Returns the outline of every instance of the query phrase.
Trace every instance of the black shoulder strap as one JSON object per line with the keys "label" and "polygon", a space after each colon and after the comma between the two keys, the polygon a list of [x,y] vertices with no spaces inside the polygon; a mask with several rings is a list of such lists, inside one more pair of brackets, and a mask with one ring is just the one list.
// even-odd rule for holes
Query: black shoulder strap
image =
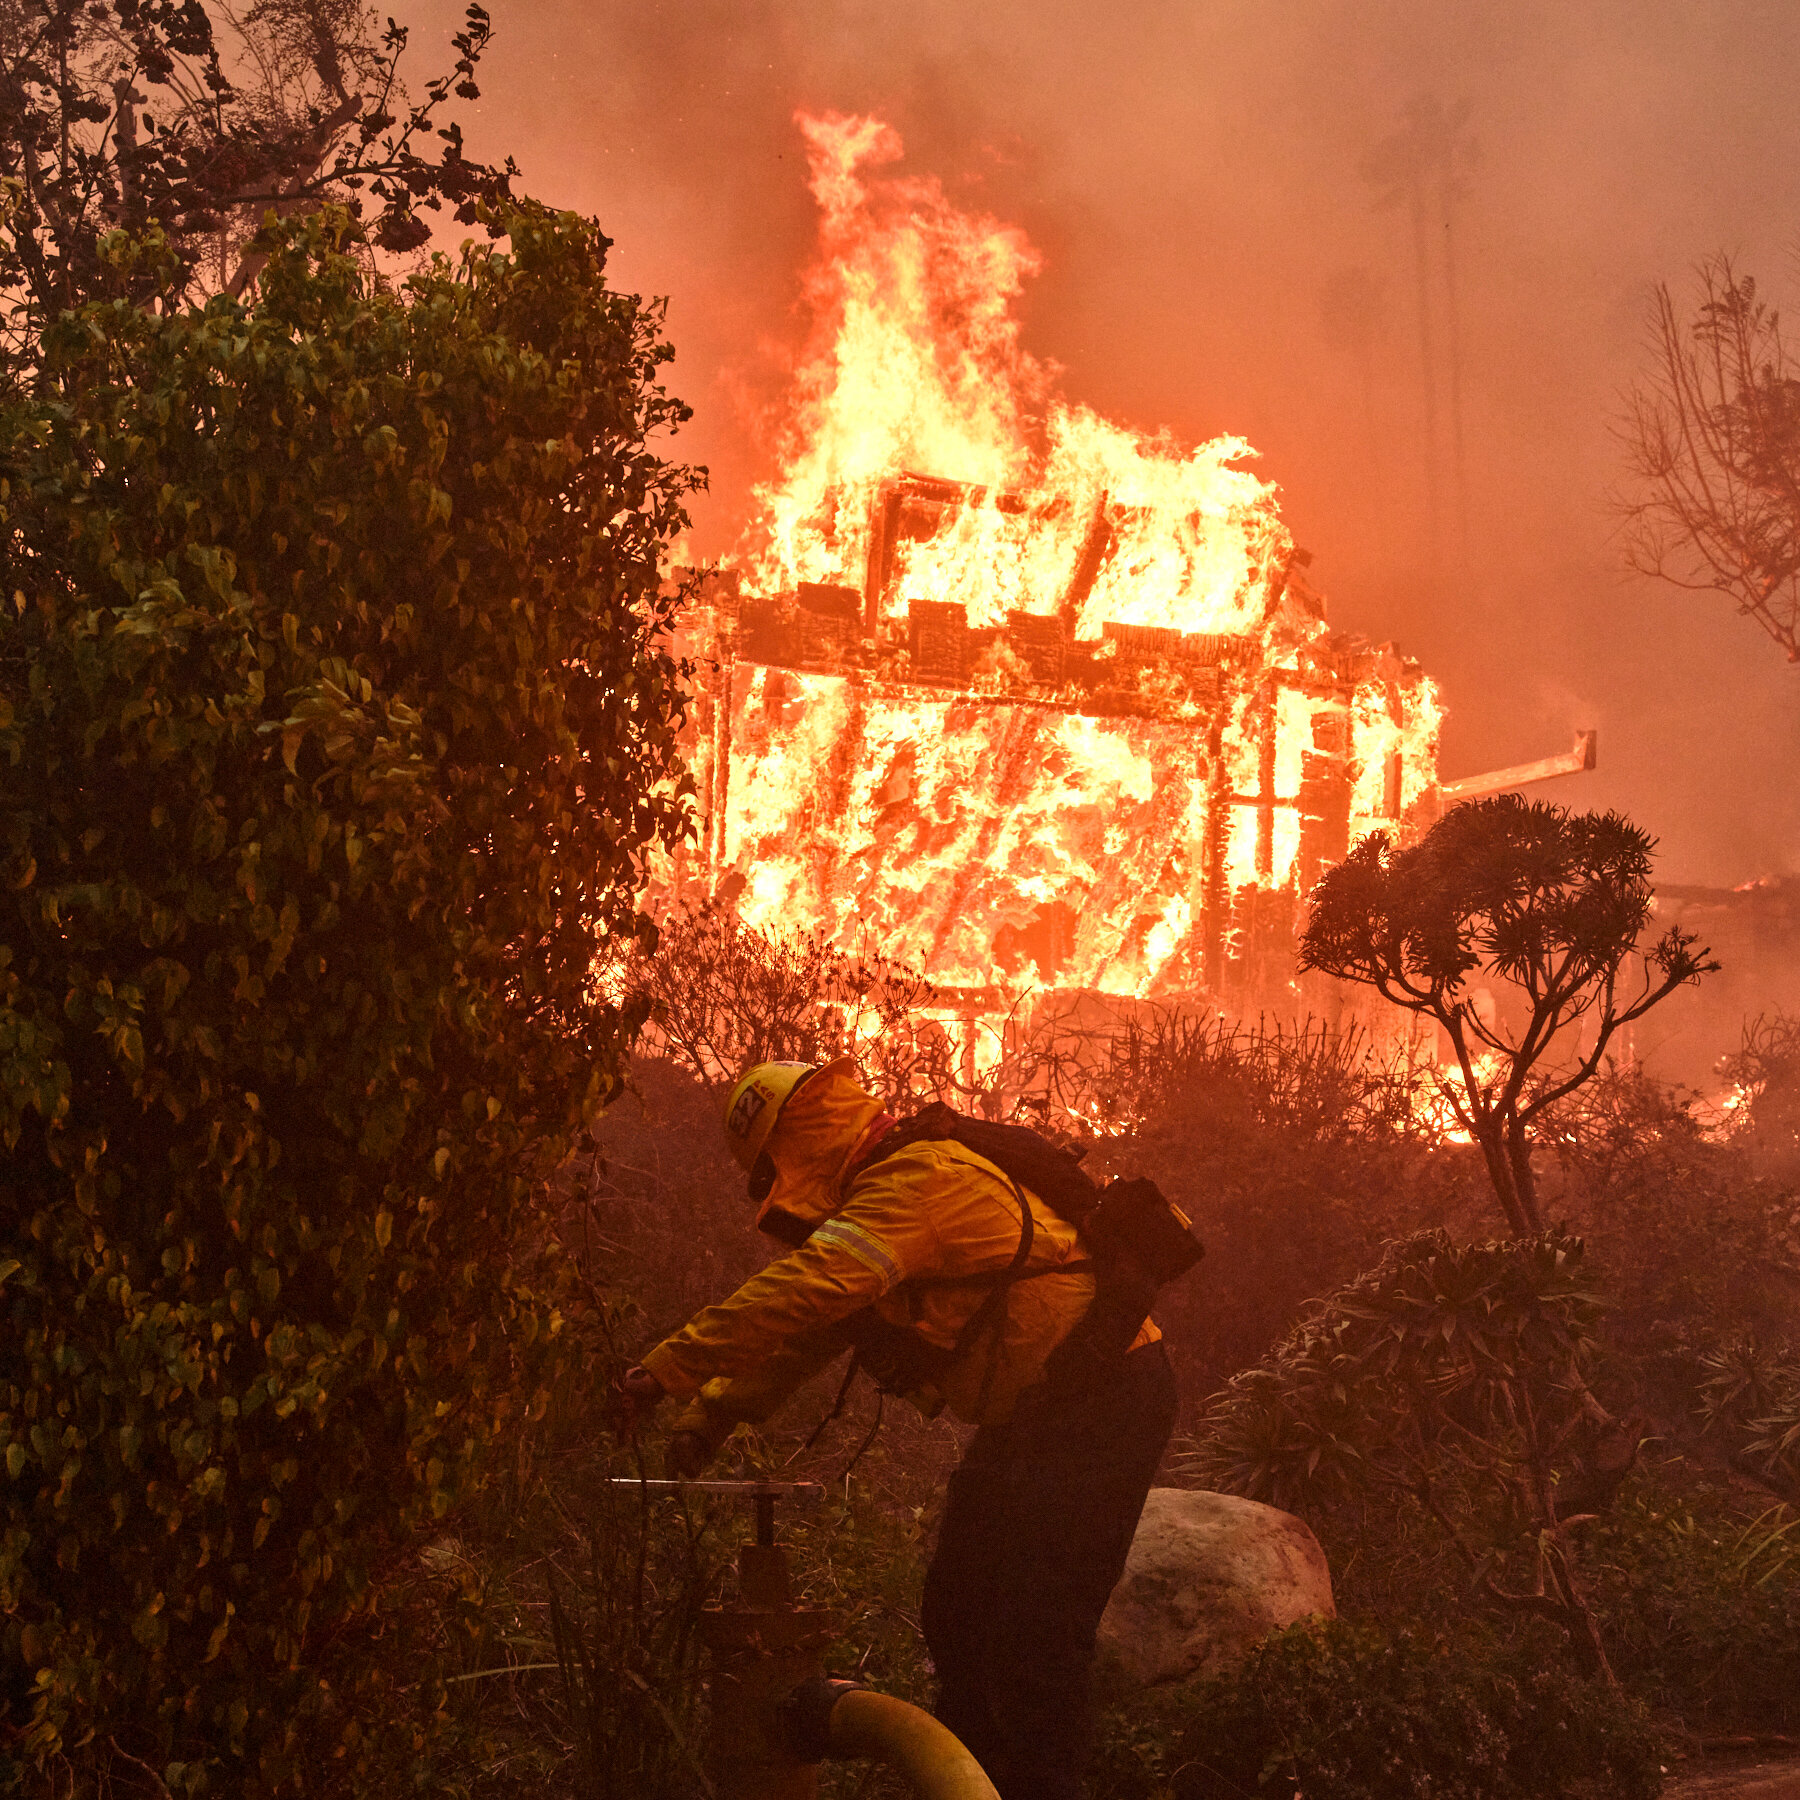
{"label": "black shoulder strap", "polygon": [[[1008,1264],[1002,1269],[953,1275],[911,1277],[902,1285],[912,1288],[985,1285],[989,1290],[961,1327],[951,1350],[933,1349],[933,1358],[946,1366],[959,1360],[1003,1312],[1011,1286],[1039,1275],[1090,1273],[1094,1265],[1084,1257],[1035,1271],[1028,1267],[1037,1232],[1029,1195],[1013,1171],[954,1126],[977,1123],[936,1102],[886,1133],[853,1174],[919,1141],[956,1141],[991,1164],[1012,1193],[1020,1214],[1020,1239]],[[841,1414],[857,1369],[867,1364],[867,1346],[862,1340],[873,1332],[850,1333],[855,1350],[833,1406],[819,1422],[804,1447],[809,1449],[823,1430]],[[761,1221],[761,1229],[792,1248],[804,1244],[818,1224],[774,1209]],[[1075,1166],[1077,1159],[1022,1127],[991,1127],[995,1131],[1014,1132],[1063,1162],[1090,1192],[1097,1192]],[[885,1328],[871,1306],[852,1316],[851,1325],[860,1319]],[[916,1333],[907,1334],[924,1346]]]}
{"label": "black shoulder strap", "polygon": [[1003,1171],[1010,1181],[1031,1190],[1053,1211],[1079,1228],[1100,1198],[1098,1186],[1080,1169],[1081,1154],[1063,1148],[1027,1126],[998,1123],[961,1114],[941,1102],[933,1102],[894,1126],[882,1136],[849,1175],[850,1181],[874,1164],[922,1141],[954,1141]]}
{"label": "black shoulder strap", "polygon": [[1035,1234],[1035,1225],[1027,1193],[1009,1177],[1008,1181],[1019,1206],[1021,1217],[1020,1241],[1008,1267],[983,1278],[991,1283],[989,1291],[959,1331],[952,1355],[959,1358],[977,1339],[1004,1305],[1010,1287],[1025,1276]]}

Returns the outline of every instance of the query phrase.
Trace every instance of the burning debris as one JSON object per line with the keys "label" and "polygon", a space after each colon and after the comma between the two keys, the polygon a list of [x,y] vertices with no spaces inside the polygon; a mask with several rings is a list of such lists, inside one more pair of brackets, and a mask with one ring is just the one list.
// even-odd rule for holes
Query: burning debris
{"label": "burning debris", "polygon": [[1079,989],[1126,997],[1202,992],[1236,1006],[1289,993],[1298,898],[1367,831],[1436,817],[1438,704],[1432,682],[1390,647],[1331,632],[1268,485],[1241,466],[1253,454],[1241,440],[1219,439],[1191,451],[1131,433],[1051,395],[1048,374],[1019,348],[1010,302],[1036,261],[1016,230],[957,210],[933,181],[879,179],[868,171],[900,154],[894,134],[868,119],[805,119],[823,250],[808,287],[819,330],[799,375],[800,404],[781,479],[759,492],[760,512],[736,563],[707,577],[690,647],[700,668],[691,746],[705,822],[694,877],[756,924],[872,938],[947,989]]}

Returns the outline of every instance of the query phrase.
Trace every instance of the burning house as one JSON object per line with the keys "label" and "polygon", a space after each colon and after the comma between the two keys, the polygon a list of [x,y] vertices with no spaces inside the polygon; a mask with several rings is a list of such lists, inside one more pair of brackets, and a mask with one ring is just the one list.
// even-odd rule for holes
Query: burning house
{"label": "burning house", "polygon": [[1222,438],[1191,450],[1126,430],[1051,394],[1048,374],[1021,350],[1010,304],[1036,256],[1015,229],[956,209],[933,181],[872,176],[900,147],[875,120],[804,118],[823,243],[806,292],[815,319],[781,476],[757,494],[757,515],[740,556],[707,577],[688,648],[700,673],[689,730],[704,827],[690,877],[756,924],[873,943],[976,1002],[1000,988],[1147,996],[1202,994],[1232,1009],[1290,1001],[1299,900],[1319,874],[1372,829],[1404,829],[1436,817],[1438,702],[1431,680],[1390,646],[1335,633],[1246,443]]}
{"label": "burning house", "polygon": [[1331,634],[1291,545],[1270,531],[1223,618],[1178,589],[1166,623],[1113,616],[1093,596],[1134,538],[1204,533],[1207,521],[1134,519],[1104,492],[1091,496],[1053,584],[991,602],[989,585],[941,583],[930,565],[940,540],[1054,530],[1053,501],[902,474],[879,483],[868,504],[864,582],[809,582],[761,593],[728,576],[712,580],[694,725],[706,876],[754,922],[873,940],[949,988],[1070,988],[1133,996],[1202,991],[1243,1004],[1289,980],[1298,896],[1366,830],[1396,827],[1435,799],[1435,706],[1430,681],[1390,649]]}

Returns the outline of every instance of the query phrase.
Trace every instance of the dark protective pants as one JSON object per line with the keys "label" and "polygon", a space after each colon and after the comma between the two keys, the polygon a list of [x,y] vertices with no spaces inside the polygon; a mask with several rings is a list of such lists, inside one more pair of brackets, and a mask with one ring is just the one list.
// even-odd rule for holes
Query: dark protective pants
{"label": "dark protective pants", "polygon": [[1124,1564],[1147,1492],[1174,1425],[1176,1387],[1160,1341],[1118,1359],[1070,1393],[1033,1392],[1005,1425],[979,1429],[950,1482],[937,1550],[926,1577],[921,1622],[940,1683],[938,1716],[976,1756],[1005,1800],[1080,1800],[1091,1732],[1089,1683],[1097,1626]]}

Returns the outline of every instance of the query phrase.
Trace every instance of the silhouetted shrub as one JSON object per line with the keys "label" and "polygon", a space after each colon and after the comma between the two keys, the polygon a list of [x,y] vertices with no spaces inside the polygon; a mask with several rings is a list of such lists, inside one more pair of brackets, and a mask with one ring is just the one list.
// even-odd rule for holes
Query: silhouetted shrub
{"label": "silhouetted shrub", "polygon": [[1582,1242],[1557,1233],[1468,1247],[1437,1231],[1392,1243],[1376,1268],[1315,1306],[1260,1364],[1237,1375],[1210,1402],[1182,1468],[1196,1483],[1308,1514],[1361,1500],[1377,1520],[1383,1511],[1423,1508],[1461,1562],[1466,1599],[1553,1619],[1569,1636],[1571,1651],[1590,1673],[1605,1679],[1608,1667],[1580,1565],[1578,1520],[1608,1505],[1636,1450],[1630,1436],[1598,1409],[1588,1384],[1597,1356],[1601,1305],[1586,1269]]}
{"label": "silhouetted shrub", "polygon": [[1800,1018],[1779,1013],[1747,1021],[1739,1050],[1723,1060],[1720,1071],[1733,1086],[1735,1105],[1730,1119],[1733,1135],[1742,1141],[1768,1173],[1791,1181],[1800,1176]]}
{"label": "silhouetted shrub", "polygon": [[1444,1143],[1424,1073],[1410,1057],[1354,1031],[1336,1032],[1314,1025],[1176,1019],[1122,1033],[1105,1092],[1122,1124],[1117,1134],[1096,1139],[1089,1166],[1098,1173],[1147,1174],[1192,1218],[1209,1254],[1197,1271],[1159,1297],[1156,1308],[1187,1397],[1194,1404],[1281,1339],[1305,1303],[1340,1286],[1379,1260],[1385,1242],[1426,1228],[1477,1221],[1488,1199],[1479,1161],[1469,1146]]}
{"label": "silhouetted shrub", "polygon": [[1800,1330],[1800,1194],[1760,1171],[1751,1136],[1734,1124],[1720,1130],[1714,1111],[1691,1094],[1660,1084],[1638,1065],[1607,1066],[1556,1108],[1546,1131],[1557,1156],[1543,1183],[1557,1212],[1584,1235],[1608,1293],[1606,1396],[1617,1409],[1646,1415],[1656,1435],[1697,1455],[1718,1458],[1728,1450],[1729,1432],[1703,1439],[1704,1389],[1717,1371],[1710,1364],[1734,1342],[1773,1343]]}

